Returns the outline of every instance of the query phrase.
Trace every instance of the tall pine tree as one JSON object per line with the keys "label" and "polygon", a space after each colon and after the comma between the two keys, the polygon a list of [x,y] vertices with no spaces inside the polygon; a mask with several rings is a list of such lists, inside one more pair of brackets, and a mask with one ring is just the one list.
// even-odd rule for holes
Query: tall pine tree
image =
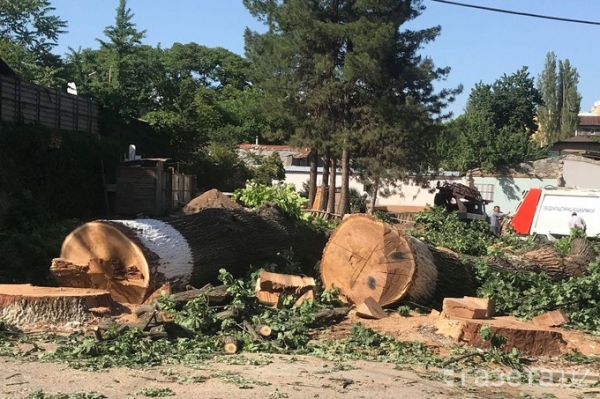
{"label": "tall pine tree", "polygon": [[[302,127],[296,135],[312,147],[322,147],[335,158],[339,157],[342,174],[342,188],[339,213],[349,212],[349,182],[351,160],[362,169],[365,179],[376,179],[391,170],[407,168],[412,165],[407,154],[423,154],[420,150],[425,140],[416,140],[429,130],[415,127],[429,125],[433,114],[439,113],[458,90],[451,90],[435,93],[431,82],[446,76],[450,70],[436,67],[430,59],[421,57],[418,52],[422,45],[434,39],[439,33],[439,27],[416,31],[400,31],[402,24],[419,16],[425,8],[420,0],[292,0],[284,1],[262,0],[244,0],[245,6],[268,26],[266,34],[247,32],[246,39],[248,55],[261,77],[255,81],[265,89],[274,92],[296,116],[296,120]],[[385,160],[378,161],[384,154],[388,155]]]}
{"label": "tall pine tree", "polygon": [[574,135],[578,122],[578,114],[580,110],[581,96],[578,92],[577,86],[579,81],[579,75],[576,69],[572,67],[569,60],[558,60],[554,52],[548,52],[544,68],[538,79],[537,85],[542,97],[542,104],[537,109],[539,129],[536,135],[536,140],[540,146],[547,146],[559,140],[565,139]]}

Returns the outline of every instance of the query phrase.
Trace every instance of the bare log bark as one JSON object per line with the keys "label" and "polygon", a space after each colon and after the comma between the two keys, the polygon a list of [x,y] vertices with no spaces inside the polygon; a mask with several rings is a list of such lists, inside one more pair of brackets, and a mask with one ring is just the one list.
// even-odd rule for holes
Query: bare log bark
{"label": "bare log bark", "polygon": [[555,281],[559,281],[571,277],[577,277],[586,273],[590,263],[595,260],[597,255],[589,241],[583,238],[577,238],[573,240],[570,253],[566,256],[562,256],[552,244],[546,244],[540,245],[523,254],[500,257],[489,258],[487,261],[491,269],[495,271],[510,271],[514,272],[523,271],[538,273],[545,273]]}

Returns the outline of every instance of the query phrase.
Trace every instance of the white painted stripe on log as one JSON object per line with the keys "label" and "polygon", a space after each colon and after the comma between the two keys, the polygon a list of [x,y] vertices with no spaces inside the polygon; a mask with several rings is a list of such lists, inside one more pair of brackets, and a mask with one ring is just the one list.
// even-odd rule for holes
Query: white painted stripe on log
{"label": "white painted stripe on log", "polygon": [[194,261],[191,247],[185,238],[180,232],[170,225],[162,221],[154,219],[138,219],[134,220],[116,220],[110,221],[122,224],[126,226],[136,233],[137,238],[151,251],[158,255],[159,261],[158,272],[165,275],[167,281],[188,284],[192,274]]}

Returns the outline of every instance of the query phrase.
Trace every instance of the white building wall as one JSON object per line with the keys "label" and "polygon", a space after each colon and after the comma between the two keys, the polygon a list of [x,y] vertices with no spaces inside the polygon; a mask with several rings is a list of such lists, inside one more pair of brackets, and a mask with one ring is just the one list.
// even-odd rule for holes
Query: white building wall
{"label": "white building wall", "polygon": [[[290,184],[294,184],[296,191],[302,191],[303,188],[303,184],[308,183],[310,178],[309,167],[295,167],[287,168],[286,166],[286,177],[284,183]],[[350,187],[355,189],[362,193],[364,190],[364,185],[356,180],[357,179],[350,178]],[[319,167],[317,178],[317,186],[320,186],[322,183],[322,171]],[[339,188],[341,176],[341,170],[338,170],[337,175],[337,184]]]}
{"label": "white building wall", "polygon": [[389,191],[390,195],[378,195],[377,205],[382,206],[416,206],[421,207],[432,206],[435,192],[430,192],[431,189],[436,187],[438,183],[442,184],[445,182],[454,183],[456,182],[465,184],[464,179],[458,176],[451,176],[446,178],[430,180],[425,185],[417,182],[413,179],[409,179],[405,182],[400,182],[394,187],[380,190],[380,193]]}
{"label": "white building wall", "polygon": [[582,189],[600,189],[600,164],[594,161],[583,159],[585,158],[577,159],[573,159],[565,158],[563,161],[563,178],[566,187],[576,187]]}
{"label": "white building wall", "polygon": [[[437,183],[451,182],[456,182],[465,183],[464,178],[457,176],[450,176],[446,178],[430,180],[428,186],[424,186],[411,179],[406,182],[400,182],[394,187],[383,188],[379,191],[389,192],[389,195],[378,195],[376,206],[410,206],[425,207],[433,204],[434,193],[429,192],[430,189],[436,187]],[[286,178],[284,182],[294,184],[297,191],[301,191],[304,183],[308,183],[309,179],[309,167],[286,167]],[[362,193],[365,189],[364,185],[356,179],[351,177],[350,182],[350,187],[355,189]],[[317,185],[321,185],[322,179],[322,171],[319,167],[317,179]],[[338,187],[340,182],[341,170],[338,170],[338,177],[337,181]]]}
{"label": "white building wall", "polygon": [[473,176],[475,186],[481,191],[484,198],[486,198],[485,192],[491,185],[493,188],[493,196],[492,201],[486,209],[490,214],[492,206],[500,206],[501,211],[514,213],[516,208],[523,197],[523,192],[532,188],[542,188],[546,186],[557,186],[557,179],[546,179],[530,177],[515,178],[509,177],[481,177]]}

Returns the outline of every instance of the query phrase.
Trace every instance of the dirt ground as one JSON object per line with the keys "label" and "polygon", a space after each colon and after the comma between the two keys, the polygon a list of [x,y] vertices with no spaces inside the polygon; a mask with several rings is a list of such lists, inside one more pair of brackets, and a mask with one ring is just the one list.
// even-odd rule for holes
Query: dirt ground
{"label": "dirt ground", "polygon": [[[523,379],[516,379],[516,371],[503,368],[473,370],[473,373],[447,370],[429,369],[409,365],[396,367],[392,364],[361,361],[335,362],[322,360],[314,357],[255,354],[242,354],[230,356],[217,356],[213,360],[189,366],[171,365],[138,370],[119,368],[98,372],[78,371],[62,364],[20,360],[12,357],[0,357],[0,399],[25,398],[38,390],[48,394],[99,393],[110,399],[150,397],[202,398],[215,399],[236,397],[269,399],[282,398],[409,398],[413,399],[438,398],[593,398],[600,397],[600,389],[594,386],[600,376],[600,364],[577,365],[554,359],[537,359],[527,366]],[[432,347],[438,356],[450,358],[450,348],[457,345],[452,340],[435,334],[430,316],[401,317],[395,314],[383,320],[362,320],[351,314],[348,320],[323,332],[319,338],[341,338],[346,335],[353,324],[359,322],[405,341],[421,341]],[[599,342],[591,337],[577,337],[573,339],[588,347]],[[544,372],[543,379],[527,379],[529,369]],[[44,350],[52,350],[51,344],[39,343]]]}
{"label": "dirt ground", "polygon": [[[190,367],[177,366],[152,368],[143,370],[113,369],[106,372],[88,372],[70,369],[63,365],[50,363],[28,362],[23,363],[10,358],[0,358],[2,371],[0,392],[1,398],[25,398],[30,394],[40,390],[47,394],[89,392],[97,392],[111,399],[146,397],[159,392],[172,393],[171,397],[219,399],[230,398],[299,398],[406,398],[417,399],[454,397],[461,398],[591,398],[600,397],[600,389],[590,387],[591,376],[586,387],[577,388],[560,386],[544,387],[538,383],[509,385],[503,381],[478,382],[468,377],[464,385],[459,381],[437,377],[437,373],[427,370],[396,370],[393,365],[358,361],[340,364],[309,357],[273,356],[268,364],[258,365],[232,365],[216,362]],[[268,363],[259,355],[248,355],[239,358],[243,361],[257,359],[259,363]]]}

